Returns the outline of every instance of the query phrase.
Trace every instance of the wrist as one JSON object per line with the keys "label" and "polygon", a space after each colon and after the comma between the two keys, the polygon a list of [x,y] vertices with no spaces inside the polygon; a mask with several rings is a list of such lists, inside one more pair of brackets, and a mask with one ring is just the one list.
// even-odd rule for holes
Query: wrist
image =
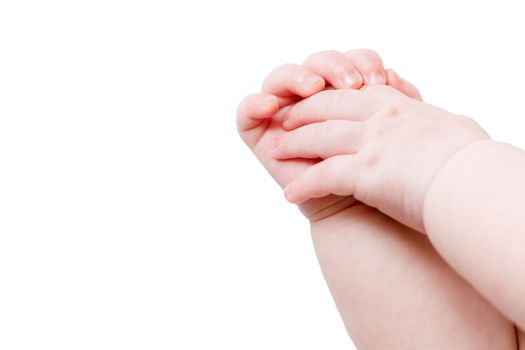
{"label": "wrist", "polygon": [[361,222],[368,221],[366,218],[370,218],[375,214],[380,213],[375,209],[370,207],[356,200],[353,204],[330,215],[318,220],[310,220],[310,226],[312,234],[323,234],[323,232],[337,232],[343,229],[348,232],[354,231],[348,227],[350,226],[357,225]]}
{"label": "wrist", "polygon": [[452,155],[448,159],[438,171],[428,188],[423,203],[423,229],[424,233],[428,233],[429,225],[429,221],[432,221],[436,211],[440,211],[448,202],[461,199],[458,193],[467,187],[478,187],[481,192],[487,180],[479,176],[487,175],[487,171],[491,168],[492,159],[499,157],[498,152],[502,144],[491,139],[482,139],[471,143],[461,148]]}
{"label": "wrist", "polygon": [[344,197],[332,195],[320,199],[316,199],[315,202],[307,202],[299,206],[299,208],[304,216],[312,223],[322,221],[327,219],[343,211],[348,208],[353,206],[359,202],[352,196],[344,196]]}

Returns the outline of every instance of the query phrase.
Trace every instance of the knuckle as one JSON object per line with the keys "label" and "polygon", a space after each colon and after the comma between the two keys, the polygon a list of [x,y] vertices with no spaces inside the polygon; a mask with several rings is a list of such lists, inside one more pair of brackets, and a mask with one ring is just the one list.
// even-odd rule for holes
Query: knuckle
{"label": "knuckle", "polygon": [[377,143],[368,147],[367,147],[366,151],[360,153],[359,156],[362,165],[367,169],[371,169],[375,167],[379,162],[381,157],[381,150]]}
{"label": "knuckle", "polygon": [[343,64],[338,58],[334,57],[327,57],[324,64],[325,64],[327,70],[331,73],[332,73],[336,75],[340,75],[344,73],[345,69],[345,68]]}
{"label": "knuckle", "polygon": [[281,78],[284,72],[286,72],[296,68],[297,66],[296,64],[290,63],[286,63],[278,66],[271,71],[266,77],[263,82],[262,86],[265,87],[275,79],[277,78]]}
{"label": "knuckle", "polygon": [[382,60],[380,56],[376,51],[369,49],[358,49],[348,52],[347,55],[348,55],[357,61],[359,61],[363,69],[370,71],[380,69],[383,65]]}
{"label": "knuckle", "polygon": [[316,53],[308,57],[305,61],[303,65],[307,68],[314,70],[318,70],[320,69],[325,70],[336,75],[343,74],[345,69],[343,57],[342,53],[332,50],[327,50]]}
{"label": "knuckle", "polygon": [[377,113],[377,117],[378,116],[383,119],[394,119],[399,117],[407,111],[408,107],[407,99],[401,97],[397,97],[391,99],[381,107]]}
{"label": "knuckle", "polygon": [[352,94],[351,90],[345,89],[334,90],[332,97],[331,105],[333,109],[340,109],[345,103],[351,92]]}
{"label": "knuckle", "polygon": [[324,56],[327,57],[333,56],[337,56],[341,55],[341,53],[335,50],[323,50],[325,51],[320,51],[319,54]]}
{"label": "knuckle", "polygon": [[291,69],[293,69],[297,67],[297,65],[293,63],[285,63],[276,67],[273,72],[277,72],[284,71]]}
{"label": "knuckle", "polygon": [[372,64],[382,64],[382,61],[379,54],[374,50],[370,49],[361,49],[358,54],[362,57],[363,61],[366,61]]}
{"label": "knuckle", "polygon": [[327,59],[331,59],[336,56],[340,55],[340,53],[334,50],[323,50],[325,51],[320,51],[315,53],[308,56],[304,62],[304,64],[312,63],[313,62],[317,62],[317,60],[321,60],[323,61]]}
{"label": "knuckle", "polygon": [[351,127],[347,129],[343,136],[344,138],[343,143],[346,147],[346,153],[355,153],[360,149],[363,142],[366,127],[366,123],[358,122],[359,123],[354,123]]}
{"label": "knuckle", "polygon": [[373,50],[374,49],[363,48],[362,49],[358,49],[357,52],[364,57],[375,57],[379,58],[380,57],[377,51]]}
{"label": "knuckle", "polygon": [[378,85],[374,85],[368,86],[365,90],[368,94],[376,96],[381,96],[383,97],[391,95],[394,89],[391,87],[387,85],[380,84]]}
{"label": "knuckle", "polygon": [[381,93],[383,85],[365,85],[362,89],[362,91],[368,95],[376,96]]}
{"label": "knuckle", "polygon": [[398,105],[393,103],[386,103],[381,109],[379,113],[382,118],[387,119],[392,119],[397,118],[400,114],[400,110]]}

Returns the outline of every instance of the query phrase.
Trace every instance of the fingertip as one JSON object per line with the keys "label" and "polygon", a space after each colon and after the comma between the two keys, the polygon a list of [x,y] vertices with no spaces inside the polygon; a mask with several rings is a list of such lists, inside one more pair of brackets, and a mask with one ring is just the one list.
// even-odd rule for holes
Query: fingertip
{"label": "fingertip", "polygon": [[289,185],[285,187],[284,191],[284,195],[286,200],[291,203],[298,204],[300,204],[296,202],[296,197],[295,199],[293,191],[290,185]]}
{"label": "fingertip", "polygon": [[421,94],[418,89],[414,87],[413,98],[420,101],[423,101],[423,98]]}
{"label": "fingertip", "polygon": [[378,72],[374,72],[372,73],[371,73],[365,78],[367,85],[381,85],[386,84],[386,79],[385,75]]}
{"label": "fingertip", "polygon": [[[290,117],[290,113],[288,110],[288,112],[282,115],[281,123],[281,127],[287,131],[293,130],[292,129],[293,123],[291,118]],[[291,108],[290,109],[291,111]]]}
{"label": "fingertip", "polygon": [[300,118],[298,117],[304,109],[304,104],[305,104],[304,100],[290,107],[285,115],[283,115],[283,119],[282,120],[281,125],[286,131],[290,131],[293,130],[298,127],[300,123],[299,122]]}
{"label": "fingertip", "polygon": [[267,118],[271,116],[276,113],[279,107],[279,100],[275,96],[268,94],[264,94],[258,93],[247,96],[239,105],[237,110],[237,114],[240,119],[249,118],[253,118],[258,119],[263,118]]}
{"label": "fingertip", "polygon": [[317,75],[312,74],[308,74],[299,77],[299,83],[300,89],[299,93],[301,97],[308,97],[324,89],[326,84],[325,85],[325,80],[321,77]]}
{"label": "fingertip", "polygon": [[419,100],[422,100],[422,97],[418,90],[414,85],[409,82],[405,80],[396,72],[392,68],[385,71],[387,75],[387,85],[391,86],[409,97]]}
{"label": "fingertip", "polygon": [[285,130],[289,131],[293,130],[295,125],[294,124],[293,120],[289,119],[284,119],[281,125]]}
{"label": "fingertip", "polygon": [[264,81],[262,88],[262,92],[274,95],[280,98],[301,97],[307,97],[325,88],[325,84],[324,79],[315,73],[301,66],[294,64],[286,64],[274,69]]}
{"label": "fingertip", "polygon": [[269,94],[265,94],[257,93],[258,94],[253,94],[246,97],[242,100],[237,109],[237,116],[236,121],[238,130],[241,132],[245,132],[259,126],[263,121],[273,117],[279,111],[279,102],[277,98]]}
{"label": "fingertip", "polygon": [[307,201],[310,198],[306,198],[296,191],[293,184],[295,182],[292,182],[285,187],[284,191],[284,195],[287,201],[291,203],[299,205]]}
{"label": "fingertip", "polygon": [[290,185],[289,185],[284,188],[284,195],[287,200],[289,200],[291,193]]}
{"label": "fingertip", "polygon": [[398,83],[400,82],[400,78],[398,74],[392,69],[386,69],[385,71],[387,78],[387,84],[391,85],[392,84]]}
{"label": "fingertip", "polygon": [[341,84],[343,88],[359,89],[361,87],[363,83],[363,79],[361,75],[356,72],[352,72],[347,74],[342,78]]}

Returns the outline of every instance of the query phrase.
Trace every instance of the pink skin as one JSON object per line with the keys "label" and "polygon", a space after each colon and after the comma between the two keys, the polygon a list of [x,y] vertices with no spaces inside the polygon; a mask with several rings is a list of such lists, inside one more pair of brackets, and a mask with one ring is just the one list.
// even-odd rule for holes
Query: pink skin
{"label": "pink skin", "polygon": [[[322,90],[325,86],[324,80],[320,77],[312,74],[301,66],[289,64],[278,68],[270,74],[263,85],[263,92],[246,97],[239,106],[237,114],[237,123],[240,136],[275,180],[283,187],[317,161],[315,160],[294,160],[280,161],[272,158],[271,152],[276,142],[285,131],[281,126],[279,109],[292,103],[302,96],[310,95]],[[301,211],[309,218],[323,217],[326,213],[330,214],[331,210],[338,210],[354,202],[344,197],[328,196],[324,198],[305,202],[300,207]],[[314,84],[309,84],[310,80]]]}
{"label": "pink skin", "polygon": [[358,349],[488,349],[517,349],[515,327],[482,297],[439,256],[425,235],[421,235],[372,208],[360,203],[329,217],[311,224],[312,238],[322,271],[348,332]]}
{"label": "pink skin", "polygon": [[442,167],[428,190],[424,205],[424,223],[429,238],[435,248],[449,264],[506,316],[520,328],[525,330],[525,275],[522,270],[525,265],[525,220],[523,214],[523,200],[525,196],[525,151],[508,144],[489,140],[472,143],[457,152]]}
{"label": "pink skin", "polygon": [[[237,124],[240,136],[276,181],[284,187],[310,167],[319,161],[315,159],[299,159],[277,160],[271,155],[278,139],[287,131],[281,127],[281,118],[285,111],[281,109],[325,89],[325,85],[330,88],[339,86],[341,79],[335,72],[339,72],[345,76],[349,74],[356,75],[359,82],[370,80],[375,81],[366,77],[375,76],[384,76],[388,84],[409,96],[420,99],[419,93],[415,87],[402,79],[393,70],[385,70],[381,60],[375,51],[368,50],[352,50],[345,55],[332,51],[320,52],[309,57],[305,62],[308,67],[315,68],[316,74],[300,65],[288,64],[278,67],[265,79],[261,92],[246,97],[239,105],[237,115]],[[299,206],[304,215],[312,220],[317,220],[340,210],[356,202],[352,197],[330,195],[323,198],[305,201]],[[356,89],[362,86],[356,83]],[[316,65],[320,62],[327,62],[322,64]]]}
{"label": "pink skin", "polygon": [[[353,201],[349,198],[348,202],[334,210],[330,199],[326,202],[308,201],[318,207],[328,206],[331,211],[325,211],[321,217],[311,217],[312,236],[321,267],[344,322],[356,345],[366,349],[407,348],[516,349],[514,327],[496,311],[453,271],[435,252],[425,236],[416,235],[408,228],[388,218],[376,210],[362,205],[349,206]],[[290,160],[272,164],[272,140],[283,135],[286,131],[280,127],[280,121],[285,112],[276,113],[279,106],[267,106],[268,110],[257,108],[256,100],[263,99],[265,95],[257,95],[247,99],[239,108],[239,127],[242,137],[280,184],[284,186],[318,161],[314,159]],[[392,70],[384,70],[378,55],[372,50],[354,50],[344,55],[332,51],[312,55],[305,62],[308,68],[326,79],[327,85],[337,88],[360,86],[347,83],[346,76],[358,70],[362,80],[369,83],[379,82],[379,78],[370,78],[378,73],[389,85],[416,99],[421,99],[416,87],[401,78]],[[281,107],[301,100],[284,81],[279,85],[280,77],[274,72],[265,82],[265,91],[277,90],[281,94],[276,97]],[[264,115],[273,120],[265,126],[271,126],[273,134],[265,135],[269,129],[260,128]],[[301,79],[282,74],[291,84]],[[294,70],[300,74],[305,71],[288,65],[284,71]],[[255,127],[256,132],[250,132],[248,127]],[[258,143],[267,136],[267,143]],[[276,71],[283,73],[283,66]],[[350,63],[343,61],[350,58]]]}
{"label": "pink skin", "polygon": [[301,203],[309,199],[323,197],[329,194],[352,195],[358,200],[381,211],[402,223],[423,233],[423,203],[428,189],[439,170],[454,153],[473,142],[489,139],[488,134],[469,118],[452,114],[438,108],[410,98],[391,87],[381,85],[369,87],[363,91],[345,89],[321,92],[298,103],[286,113],[283,124],[286,129],[292,130],[282,135],[272,155],[277,159],[324,159],[296,178],[285,189],[286,198],[293,203]]}

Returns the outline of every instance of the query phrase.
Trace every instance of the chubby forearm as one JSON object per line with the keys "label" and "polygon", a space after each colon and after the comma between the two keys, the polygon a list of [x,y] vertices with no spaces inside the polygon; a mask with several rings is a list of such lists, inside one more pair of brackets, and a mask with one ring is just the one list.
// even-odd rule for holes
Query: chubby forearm
{"label": "chubby forearm", "polygon": [[525,253],[525,152],[510,145],[491,141],[480,141],[463,148],[449,160],[438,174],[430,187],[425,200],[424,211],[425,230],[434,246],[453,268],[458,272],[508,317],[525,330]]}
{"label": "chubby forearm", "polygon": [[514,327],[439,257],[428,241],[427,237],[403,226],[376,210],[360,204],[349,208],[327,219],[312,223],[312,236],[320,264],[329,287],[348,331],[358,349],[516,349]]}

